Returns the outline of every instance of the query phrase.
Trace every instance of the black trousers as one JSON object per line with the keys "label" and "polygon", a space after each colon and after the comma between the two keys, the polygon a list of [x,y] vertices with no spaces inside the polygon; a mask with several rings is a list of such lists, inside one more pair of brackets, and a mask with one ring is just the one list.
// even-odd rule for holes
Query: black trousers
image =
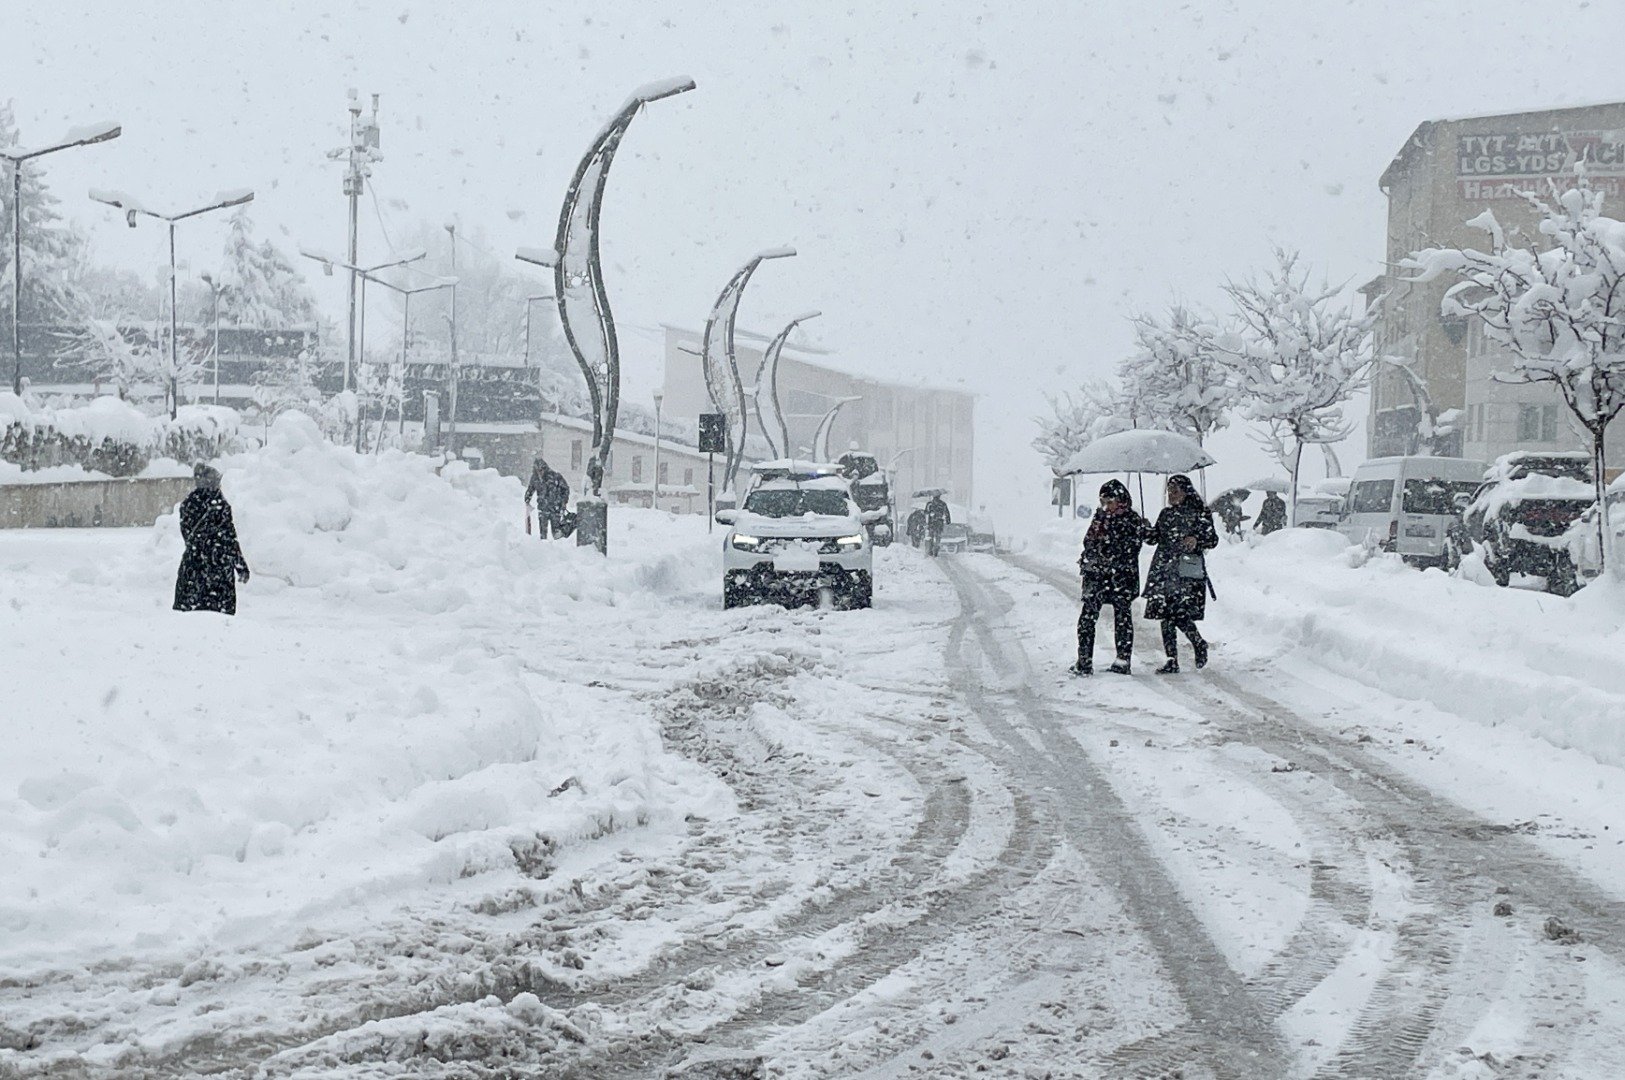
{"label": "black trousers", "polygon": [[1117,658],[1123,660],[1131,659],[1134,635],[1131,597],[1119,593],[1087,592],[1083,595],[1078,627],[1078,656],[1081,663],[1092,663],[1097,621],[1104,605],[1111,605],[1114,613],[1114,635]]}
{"label": "black trousers", "polygon": [[538,539],[559,539],[566,535],[564,528],[564,511],[562,507],[549,510],[539,507],[537,516],[538,520]]}
{"label": "black trousers", "polygon": [[1171,659],[1177,659],[1177,633],[1182,631],[1194,647],[1204,641],[1193,620],[1187,616],[1176,619],[1164,619],[1161,623],[1161,634],[1165,653]]}

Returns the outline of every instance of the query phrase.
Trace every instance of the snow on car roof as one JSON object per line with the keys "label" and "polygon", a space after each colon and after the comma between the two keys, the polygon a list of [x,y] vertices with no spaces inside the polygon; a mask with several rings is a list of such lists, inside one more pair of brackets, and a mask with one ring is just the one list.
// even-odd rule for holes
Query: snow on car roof
{"label": "snow on car roof", "polygon": [[757,462],[751,465],[752,472],[790,472],[810,474],[830,474],[839,472],[841,466],[835,463],[814,461],[805,459],[781,458]]}
{"label": "snow on car roof", "polygon": [[843,477],[832,475],[821,475],[808,477],[797,477],[789,476],[764,479],[754,490],[792,490],[801,489],[824,490],[835,490],[844,493],[849,493],[849,484]]}

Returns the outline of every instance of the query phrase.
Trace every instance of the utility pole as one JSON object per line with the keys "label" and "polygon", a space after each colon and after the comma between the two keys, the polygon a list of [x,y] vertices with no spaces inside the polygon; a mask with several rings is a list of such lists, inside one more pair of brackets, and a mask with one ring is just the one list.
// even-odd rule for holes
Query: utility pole
{"label": "utility pole", "polygon": [[[449,337],[450,341],[448,440],[456,435],[459,381],[457,338],[457,289],[453,284],[450,297]],[[451,279],[455,282],[457,264],[456,225],[453,221],[443,226],[449,234]]]}
{"label": "utility pole", "polygon": [[349,202],[347,260],[351,267],[348,286],[347,352],[342,389],[350,390],[352,386],[352,371],[356,362],[359,275],[353,268],[358,264],[358,228],[359,200],[371,171],[371,164],[381,161],[378,114],[379,94],[372,94],[372,113],[364,120],[358,92],[353,88],[349,91],[350,137],[348,146],[328,151],[329,160],[346,160],[343,190]]}

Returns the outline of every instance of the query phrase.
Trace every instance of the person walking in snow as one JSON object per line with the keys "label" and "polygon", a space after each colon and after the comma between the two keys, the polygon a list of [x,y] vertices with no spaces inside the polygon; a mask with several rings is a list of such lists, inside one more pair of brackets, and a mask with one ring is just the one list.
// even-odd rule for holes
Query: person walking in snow
{"label": "person walking in snow", "polygon": [[567,535],[565,524],[565,514],[570,492],[568,481],[558,472],[550,467],[542,456],[538,455],[533,461],[533,472],[524,496],[528,514],[533,497],[536,503],[539,539],[555,539]]}
{"label": "person walking in snow", "polygon": [[1152,531],[1151,541],[1157,548],[1147,578],[1145,618],[1161,621],[1162,638],[1167,660],[1157,671],[1163,675],[1180,672],[1177,647],[1178,633],[1183,632],[1191,644],[1197,669],[1206,666],[1209,648],[1195,624],[1205,616],[1205,604],[1210,587],[1203,553],[1216,547],[1219,540],[1210,514],[1187,475],[1172,475],[1167,482],[1167,503]]}
{"label": "person walking in snow", "polygon": [[1268,535],[1286,527],[1286,504],[1279,494],[1272,491],[1266,494],[1255,524],[1255,530],[1262,535]]}
{"label": "person walking in snow", "polygon": [[1213,503],[1212,512],[1218,516],[1224,527],[1226,534],[1233,538],[1240,539],[1241,524],[1248,518],[1243,514],[1241,503],[1234,492],[1225,492],[1218,496]]}
{"label": "person walking in snow", "polygon": [[925,520],[928,544],[928,552],[933,558],[939,554],[941,539],[945,528],[951,521],[951,515],[948,506],[939,493],[932,496],[925,506]]}
{"label": "person walking in snow", "polygon": [[1150,526],[1133,508],[1130,493],[1122,482],[1113,478],[1099,488],[1100,508],[1092,517],[1078,562],[1082,581],[1082,606],[1077,626],[1078,656],[1070,671],[1078,675],[1091,675],[1097,622],[1104,605],[1113,606],[1116,659],[1110,671],[1129,675],[1133,644],[1132,602],[1140,593],[1139,554],[1150,534]]}
{"label": "person walking in snow", "polygon": [[236,583],[249,581],[250,572],[239,546],[230,506],[220,490],[221,473],[208,465],[201,463],[194,466],[195,488],[181,504],[179,510],[180,526],[185,549],[178,572],[173,606],[176,611],[213,611],[234,616],[236,609]]}

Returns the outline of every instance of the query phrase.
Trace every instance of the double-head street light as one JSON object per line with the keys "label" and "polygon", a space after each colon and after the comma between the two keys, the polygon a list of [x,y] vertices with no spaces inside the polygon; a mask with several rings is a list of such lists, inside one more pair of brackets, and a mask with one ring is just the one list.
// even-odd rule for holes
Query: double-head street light
{"label": "double-head street light", "polygon": [[251,189],[238,189],[217,194],[214,202],[178,213],[166,214],[148,208],[139,201],[122,192],[92,189],[89,194],[93,200],[124,210],[127,223],[132,228],[136,226],[138,215],[145,215],[167,223],[168,230],[170,299],[170,369],[166,388],[171,419],[175,417],[178,404],[177,282],[175,228],[178,222],[207,213],[246,204],[255,198]]}
{"label": "double-head street light", "polygon": [[123,129],[116,123],[100,123],[73,129],[56,142],[42,146],[27,148],[18,146],[0,147],[0,156],[11,162],[13,177],[13,264],[12,346],[14,365],[14,392],[20,396],[22,390],[22,374],[20,339],[22,278],[21,251],[22,216],[21,209],[21,171],[23,162],[61,150],[103,142],[119,137]]}
{"label": "double-head street light", "polygon": [[[426,257],[427,252],[420,248],[412,249],[404,255],[367,267],[359,266],[333,255],[315,249],[300,247],[299,254],[322,264],[324,276],[332,276],[335,267],[350,271],[353,277],[360,280],[359,309],[355,322],[356,344],[354,355],[358,364],[364,357],[365,317],[365,286],[369,280],[383,284],[382,280],[373,276],[379,271],[416,262]],[[344,370],[342,389],[348,391],[352,384],[351,356],[347,355]]]}

